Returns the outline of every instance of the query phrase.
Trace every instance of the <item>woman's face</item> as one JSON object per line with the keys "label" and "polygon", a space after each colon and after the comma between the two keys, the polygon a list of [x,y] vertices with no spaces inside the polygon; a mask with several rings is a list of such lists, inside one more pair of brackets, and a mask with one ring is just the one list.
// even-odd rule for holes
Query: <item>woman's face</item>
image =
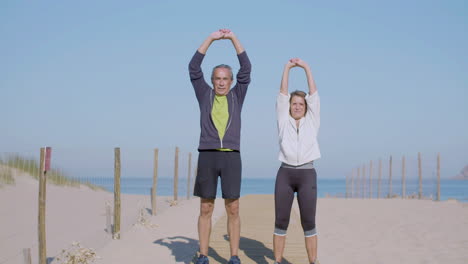
{"label": "woman's face", "polygon": [[298,120],[305,116],[305,112],[306,108],[305,100],[303,97],[297,96],[293,96],[290,103],[290,115],[296,120]]}

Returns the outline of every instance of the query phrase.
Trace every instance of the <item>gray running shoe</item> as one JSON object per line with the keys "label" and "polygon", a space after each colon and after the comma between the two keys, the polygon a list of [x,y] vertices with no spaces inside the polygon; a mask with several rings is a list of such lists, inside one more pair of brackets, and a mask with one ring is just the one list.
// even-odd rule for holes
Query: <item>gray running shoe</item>
{"label": "gray running shoe", "polygon": [[209,259],[206,257],[208,256],[200,255],[197,260],[196,263],[197,264],[209,264]]}
{"label": "gray running shoe", "polygon": [[228,264],[241,264],[241,262],[238,256],[232,256],[229,261]]}

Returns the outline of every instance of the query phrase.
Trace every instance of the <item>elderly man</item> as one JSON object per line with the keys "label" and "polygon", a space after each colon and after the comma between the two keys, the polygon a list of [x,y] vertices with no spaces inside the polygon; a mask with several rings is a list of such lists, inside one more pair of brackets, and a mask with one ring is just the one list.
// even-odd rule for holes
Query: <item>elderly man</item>
{"label": "elderly man", "polygon": [[[200,197],[200,214],[198,220],[198,226],[200,249],[200,255],[196,264],[208,264],[208,251],[211,228],[211,219],[215,202],[218,178],[220,176],[222,193],[228,218],[227,222],[231,257],[228,264],[241,264],[238,254],[240,233],[239,202],[241,181],[240,132],[241,126],[241,112],[244,100],[250,80],[251,65],[248,57],[244,49],[234,33],[227,29],[221,29],[210,34],[198,49],[190,61],[189,68],[190,78],[200,107],[200,122],[201,130],[199,144],[198,170],[194,190],[194,195]],[[240,65],[240,69],[236,77],[236,83],[232,89],[233,75],[231,67],[223,64],[214,67],[211,77],[212,89],[205,80],[201,68],[201,64],[210,45],[216,40],[227,39],[231,41],[236,51]]]}

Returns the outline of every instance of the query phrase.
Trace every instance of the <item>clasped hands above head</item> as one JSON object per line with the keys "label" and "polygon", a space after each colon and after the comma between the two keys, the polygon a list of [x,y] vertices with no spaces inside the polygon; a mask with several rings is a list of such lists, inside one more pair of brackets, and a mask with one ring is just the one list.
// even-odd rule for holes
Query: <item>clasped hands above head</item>
{"label": "clasped hands above head", "polygon": [[297,67],[305,68],[309,66],[308,65],[306,62],[299,58],[292,58],[286,63],[286,67],[290,68]]}
{"label": "clasped hands above head", "polygon": [[214,39],[212,40],[227,39],[232,39],[234,37],[234,33],[229,29],[219,29],[219,30],[212,33],[209,35]]}

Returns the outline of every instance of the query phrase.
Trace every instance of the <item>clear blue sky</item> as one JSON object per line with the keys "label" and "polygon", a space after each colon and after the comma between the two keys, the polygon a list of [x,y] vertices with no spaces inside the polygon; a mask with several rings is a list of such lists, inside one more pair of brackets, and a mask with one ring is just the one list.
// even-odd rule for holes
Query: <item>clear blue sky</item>
{"label": "clear blue sky", "polygon": [[[196,161],[199,132],[199,110],[189,79],[187,65],[194,52],[210,33],[220,28],[229,28],[235,32],[249,54],[253,66],[252,80],[242,114],[243,122],[241,144],[245,177],[274,178],[279,164],[277,159],[278,145],[274,107],[284,63],[291,57],[300,57],[310,64],[321,96],[322,120],[319,138],[322,157],[316,164],[319,176],[328,178],[343,177],[355,167],[380,158],[387,160],[390,154],[399,161],[403,155],[414,161],[418,151],[422,152],[426,174],[433,173],[437,152],[442,155],[442,177],[454,177],[468,162],[468,6],[466,1],[273,1],[265,2],[240,0],[232,2],[210,1],[1,1],[0,6],[0,114],[0,152],[18,152],[24,155],[38,155],[38,148],[47,145],[53,147],[53,164],[76,176],[112,176],[113,147],[121,147],[125,177],[151,177],[152,148],[160,148],[159,176],[168,177],[173,173],[174,148],[177,144],[181,150],[181,175],[185,176],[187,153],[194,152]],[[239,68],[234,49],[229,41],[217,41],[209,49],[202,68],[208,74],[212,67],[221,63],[231,64],[236,72]],[[307,89],[305,74],[296,68],[290,76],[290,89]]]}

